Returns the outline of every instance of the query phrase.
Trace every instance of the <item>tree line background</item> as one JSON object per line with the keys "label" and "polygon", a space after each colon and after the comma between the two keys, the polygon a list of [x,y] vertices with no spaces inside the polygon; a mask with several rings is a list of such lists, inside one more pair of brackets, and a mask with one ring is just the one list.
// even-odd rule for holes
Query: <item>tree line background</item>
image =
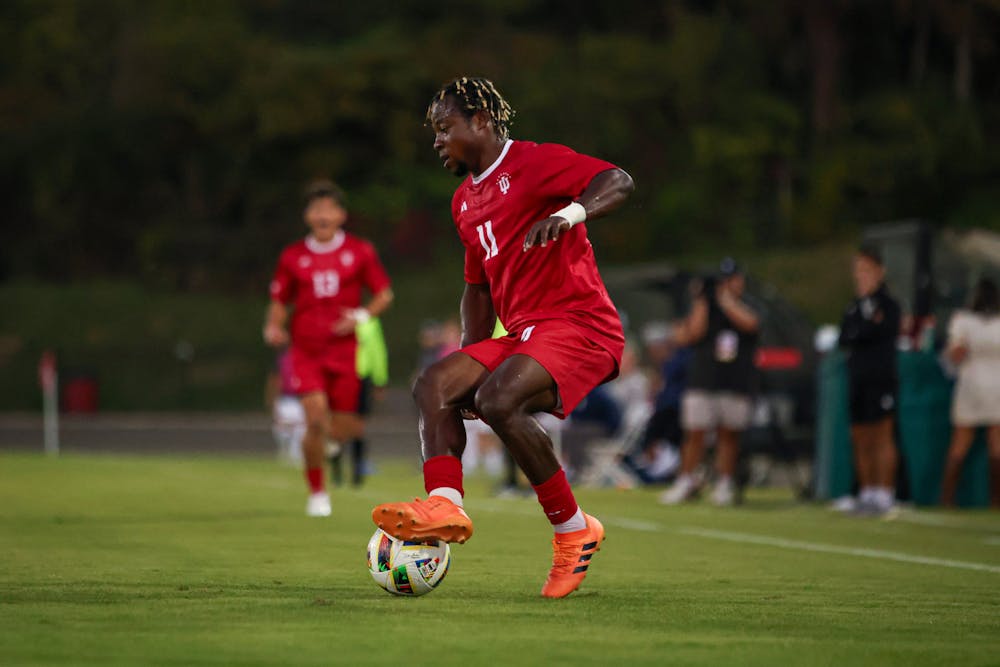
{"label": "tree line background", "polygon": [[864,222],[916,216],[944,225],[1000,227],[1000,52],[1000,0],[720,0],[598,3],[573,0],[512,0],[364,3],[305,0],[8,0],[0,5],[0,278],[57,281],[121,277],[172,289],[262,290],[281,246],[300,234],[299,196],[304,180],[324,174],[341,182],[348,192],[355,230],[374,239],[391,268],[420,267],[456,250],[447,205],[456,182],[438,165],[422,115],[431,94],[453,75],[478,74],[492,77],[518,111],[512,131],[516,138],[561,142],[614,161],[632,173],[639,187],[627,210],[591,231],[603,262],[648,260],[725,247],[727,252],[800,245],[850,235]]}
{"label": "tree line background", "polygon": [[0,4],[0,314],[0,410],[38,408],[37,363],[43,349],[57,350],[64,377],[99,381],[101,409],[251,409],[261,407],[261,386],[274,357],[259,339],[268,282],[281,247],[303,234],[300,193],[305,182],[320,175],[338,180],[348,193],[352,230],[374,240],[395,282],[398,299],[385,317],[393,381],[403,386],[416,363],[416,333],[422,319],[455,316],[461,288],[461,252],[448,212],[456,180],[439,165],[423,113],[439,85],[460,74],[493,78],[516,109],[514,137],[559,142],[615,162],[631,172],[639,188],[624,209],[588,229],[603,270],[654,261],[694,268],[734,253],[817,322],[836,320],[850,292],[846,261],[863,224],[917,216],[940,226],[1000,228],[1000,0],[674,0],[666,1],[508,0],[360,3],[329,0],[6,0]]}

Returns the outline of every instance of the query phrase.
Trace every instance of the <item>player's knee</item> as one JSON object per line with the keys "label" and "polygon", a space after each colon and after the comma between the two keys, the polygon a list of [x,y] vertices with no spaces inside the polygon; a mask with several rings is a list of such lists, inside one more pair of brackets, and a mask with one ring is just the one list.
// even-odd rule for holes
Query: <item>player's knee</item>
{"label": "player's knee", "polygon": [[325,433],[327,429],[327,425],[326,420],[320,419],[314,420],[308,420],[306,426],[309,433],[312,434]]}
{"label": "player's knee", "polygon": [[424,405],[430,403],[441,402],[444,383],[444,374],[439,364],[432,364],[420,372],[413,384],[411,391],[414,399],[418,405]]}
{"label": "player's knee", "polygon": [[513,417],[517,412],[518,406],[502,393],[482,387],[475,393],[475,409],[485,422],[495,427],[504,423]]}

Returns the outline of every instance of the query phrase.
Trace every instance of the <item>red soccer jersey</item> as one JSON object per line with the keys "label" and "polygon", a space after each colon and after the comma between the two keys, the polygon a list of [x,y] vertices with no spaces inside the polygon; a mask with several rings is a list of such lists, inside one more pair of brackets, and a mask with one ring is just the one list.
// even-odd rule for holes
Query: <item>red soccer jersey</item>
{"label": "red soccer jersey", "polygon": [[[317,354],[334,345],[355,343],[355,335],[338,336],[333,333],[332,326],[347,310],[360,307],[363,287],[374,294],[390,286],[390,281],[372,245],[367,241],[339,230],[335,237],[328,243],[320,243],[309,237],[286,247],[280,255],[277,268],[270,286],[270,298],[293,306],[290,330],[293,345],[308,353]],[[344,364],[356,365],[353,355]]]}
{"label": "red soccer jersey", "polygon": [[567,205],[580,194],[597,174],[616,167],[611,163],[578,153],[562,145],[508,140],[498,160],[477,178],[468,177],[457,189],[452,202],[452,214],[465,250],[465,281],[471,284],[489,283],[494,307],[501,322],[509,331],[516,332],[533,322],[553,318],[570,320],[594,330],[594,340],[620,360],[624,340],[621,322],[597,270],[596,260],[583,222],[560,234],[557,242],[523,251],[524,240],[531,226]]}

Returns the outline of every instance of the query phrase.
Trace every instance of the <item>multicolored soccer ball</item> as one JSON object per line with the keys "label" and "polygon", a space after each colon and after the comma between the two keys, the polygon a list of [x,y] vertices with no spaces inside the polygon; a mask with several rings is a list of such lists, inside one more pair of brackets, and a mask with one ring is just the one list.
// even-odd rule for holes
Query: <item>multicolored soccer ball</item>
{"label": "multicolored soccer ball", "polygon": [[446,576],[450,565],[450,549],[448,543],[441,541],[422,542],[397,540],[380,529],[376,529],[368,544],[367,557],[369,571],[376,583],[390,593],[403,596],[421,596],[434,590]]}

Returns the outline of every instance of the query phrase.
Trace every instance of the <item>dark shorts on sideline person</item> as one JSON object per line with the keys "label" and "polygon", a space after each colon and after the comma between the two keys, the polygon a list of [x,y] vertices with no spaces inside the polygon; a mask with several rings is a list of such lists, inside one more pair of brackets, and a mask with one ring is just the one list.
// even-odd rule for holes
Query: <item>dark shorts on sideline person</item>
{"label": "dark shorts on sideline person", "polygon": [[852,380],[850,386],[849,404],[850,414],[850,420],[852,424],[864,424],[877,422],[896,413],[898,388],[895,379],[882,379],[880,380]]}

